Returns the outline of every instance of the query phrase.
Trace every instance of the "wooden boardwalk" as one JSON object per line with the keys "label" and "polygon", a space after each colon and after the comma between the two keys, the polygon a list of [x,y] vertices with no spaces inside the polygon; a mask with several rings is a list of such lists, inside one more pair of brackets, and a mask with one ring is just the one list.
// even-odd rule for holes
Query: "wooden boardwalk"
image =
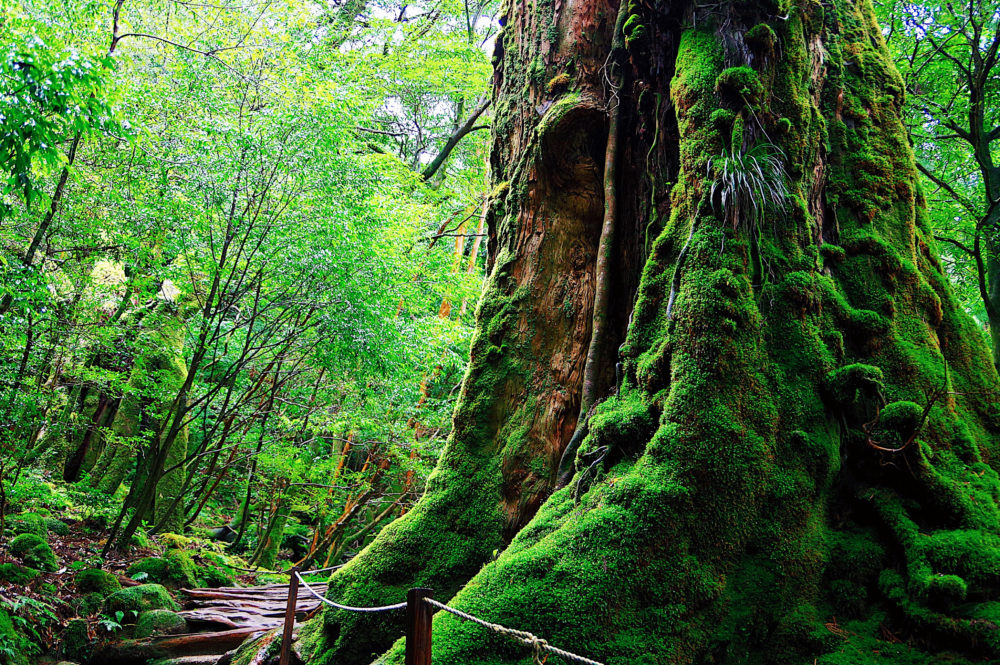
{"label": "wooden boardwalk", "polygon": [[[204,632],[208,630],[250,629],[268,630],[282,625],[288,598],[288,584],[271,584],[257,587],[228,587],[197,589],[181,589],[180,593],[187,597],[184,610],[178,613],[187,620],[189,627]],[[319,607],[321,601],[309,594],[299,594],[296,604],[296,620],[300,621]],[[326,594],[327,583],[311,583],[312,587],[320,594]]]}
{"label": "wooden boardwalk", "polygon": [[[255,587],[233,587],[181,589],[184,609],[178,613],[187,621],[189,633],[122,641],[106,645],[96,653],[92,661],[112,665],[142,665],[155,658],[158,665],[212,665],[229,662],[231,652],[248,639],[282,627],[288,598],[288,584],[271,584]],[[296,622],[300,622],[313,615],[319,608],[320,600],[306,593],[297,598],[295,613]],[[280,631],[274,631],[260,646],[265,647],[275,639],[280,639]],[[325,594],[327,583],[310,584],[318,593]]]}

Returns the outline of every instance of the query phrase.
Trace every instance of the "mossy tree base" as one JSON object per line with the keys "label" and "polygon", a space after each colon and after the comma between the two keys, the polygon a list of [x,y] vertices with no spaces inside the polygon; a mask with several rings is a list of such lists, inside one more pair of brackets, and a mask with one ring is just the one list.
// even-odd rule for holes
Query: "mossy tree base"
{"label": "mossy tree base", "polygon": [[[743,3],[735,0],[708,5],[631,2],[624,25],[628,63],[620,89],[608,90],[602,77],[617,8],[600,2],[511,4],[498,48],[493,176],[499,183],[491,219],[492,276],[478,313],[479,331],[449,446],[423,500],[331,580],[330,597],[361,605],[397,602],[409,586],[435,586],[437,598],[489,620],[528,631],[606,663],[767,663],[968,662],[1000,658],[1000,484],[997,469],[1000,383],[982,335],[956,303],[936,253],[900,112],[904,94],[867,1]],[[585,283],[593,264],[547,248],[577,245],[590,257],[600,232],[589,220],[607,131],[603,119],[611,103],[623,105],[619,191],[616,302],[634,304],[610,312],[618,338],[606,351],[602,401],[591,414],[571,485],[549,495],[566,428],[534,418],[547,385],[533,366],[560,366],[559,347],[546,341],[575,311],[542,310],[522,279],[527,269]],[[788,201],[759,218],[736,214],[713,195],[712,157],[766,143],[781,151]],[[304,649],[315,663],[366,663],[389,647],[386,663],[401,663],[400,622],[329,611],[305,631]],[[531,662],[525,648],[441,613],[434,622],[434,662],[476,664]],[[511,506],[541,505],[532,518],[511,521]],[[522,445],[526,431],[549,446]]]}

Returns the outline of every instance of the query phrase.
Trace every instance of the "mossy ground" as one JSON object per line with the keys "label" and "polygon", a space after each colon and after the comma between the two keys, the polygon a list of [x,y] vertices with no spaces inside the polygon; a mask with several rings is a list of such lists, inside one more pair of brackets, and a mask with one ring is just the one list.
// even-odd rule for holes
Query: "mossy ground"
{"label": "mossy ground", "polygon": [[157,584],[143,584],[137,586],[125,588],[113,593],[107,597],[104,606],[104,611],[112,616],[119,611],[130,615],[133,619],[142,612],[150,610],[159,610],[163,609],[176,611],[181,608],[171,597],[164,586]]}
{"label": "mossy ground", "polygon": [[134,630],[134,637],[139,638],[176,634],[186,632],[187,626],[185,619],[174,612],[164,609],[155,609],[142,612],[137,618]]}
{"label": "mossy ground", "polygon": [[10,541],[9,549],[12,554],[20,558],[27,567],[53,572],[58,568],[58,562],[52,549],[44,539],[32,533],[23,533]]}
{"label": "mossy ground", "polygon": [[0,566],[0,582],[7,582],[22,585],[26,584],[36,578],[41,573],[38,570],[13,563],[2,563]]}
{"label": "mossy ground", "polygon": [[85,569],[76,574],[74,581],[77,590],[82,593],[97,593],[103,596],[107,596],[121,589],[122,585],[116,576],[106,571],[99,569]]}
{"label": "mossy ground", "polygon": [[176,548],[166,550],[162,557],[150,557],[137,561],[128,568],[127,573],[131,578],[163,585],[174,588],[194,588],[201,586],[198,573],[199,571],[189,552]]}

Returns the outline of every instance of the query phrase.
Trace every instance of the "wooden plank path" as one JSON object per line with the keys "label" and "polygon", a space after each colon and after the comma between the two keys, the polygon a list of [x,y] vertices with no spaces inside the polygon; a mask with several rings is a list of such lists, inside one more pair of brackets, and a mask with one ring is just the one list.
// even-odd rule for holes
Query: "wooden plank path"
{"label": "wooden plank path", "polygon": [[[188,622],[189,633],[122,641],[108,645],[91,661],[112,665],[144,665],[149,659],[162,659],[157,662],[172,665],[213,665],[246,640],[283,626],[288,597],[288,584],[270,584],[256,587],[233,587],[181,589],[184,609],[178,613]],[[320,608],[320,600],[307,594],[298,596],[295,606],[295,621],[300,622]],[[325,594],[328,584],[319,582],[310,584],[318,593]],[[276,640],[280,636],[276,631],[267,641]]]}
{"label": "wooden plank path", "polygon": [[[261,630],[268,630],[282,625],[288,596],[288,584],[271,584],[255,587],[224,587],[208,589],[183,589],[179,591],[189,599],[184,604],[186,609],[180,612],[192,628],[217,626],[216,630],[243,628],[257,628]],[[319,608],[320,601],[312,595],[306,594],[297,598],[295,612],[296,620],[299,621]],[[312,587],[320,594],[326,594],[327,583],[312,583]]]}

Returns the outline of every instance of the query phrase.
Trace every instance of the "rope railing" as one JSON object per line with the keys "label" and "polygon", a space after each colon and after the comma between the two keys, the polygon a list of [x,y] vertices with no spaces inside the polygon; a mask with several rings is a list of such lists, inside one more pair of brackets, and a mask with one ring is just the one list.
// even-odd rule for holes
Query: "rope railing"
{"label": "rope railing", "polygon": [[298,581],[305,587],[307,591],[324,603],[334,608],[346,611],[365,613],[373,613],[391,611],[403,609],[407,608],[407,602],[403,602],[385,606],[371,607],[357,607],[339,604],[326,598],[312,589],[310,585],[304,581],[299,573],[295,572],[294,574]]}
{"label": "rope railing", "polygon": [[555,654],[567,660],[582,663],[586,665],[602,665],[604,664],[553,646],[543,639],[529,632],[510,628],[484,620],[435,600],[431,598],[424,598],[425,602],[432,606],[466,620],[484,627],[498,634],[514,638],[533,649],[535,662],[539,664],[544,663],[544,652]]}
{"label": "rope railing", "polygon": [[312,588],[302,577],[302,573],[293,568],[290,572],[289,593],[282,644],[280,665],[287,665],[290,652],[298,585],[302,584],[309,593],[328,606],[345,611],[364,613],[378,613],[407,609],[406,664],[431,665],[431,614],[425,605],[448,613],[486,628],[494,633],[512,638],[532,649],[536,665],[543,665],[549,654],[554,654],[568,661],[589,665],[605,665],[599,662],[551,645],[545,640],[529,632],[511,628],[485,620],[452,607],[433,599],[429,589],[411,589],[407,601],[390,605],[370,607],[358,607],[340,604],[330,600]]}
{"label": "rope railing", "polygon": [[[269,574],[280,575],[291,571],[270,570],[265,568],[257,567],[252,569],[231,565],[225,564],[229,569],[252,574]],[[340,564],[324,568],[305,571],[300,571],[300,575],[314,575],[339,569],[347,564]]]}
{"label": "rope railing", "polygon": [[322,573],[332,571],[341,568],[347,564],[339,564],[337,565],[331,566],[324,568],[311,570],[307,571],[302,571],[298,573],[301,575],[310,575]]}

